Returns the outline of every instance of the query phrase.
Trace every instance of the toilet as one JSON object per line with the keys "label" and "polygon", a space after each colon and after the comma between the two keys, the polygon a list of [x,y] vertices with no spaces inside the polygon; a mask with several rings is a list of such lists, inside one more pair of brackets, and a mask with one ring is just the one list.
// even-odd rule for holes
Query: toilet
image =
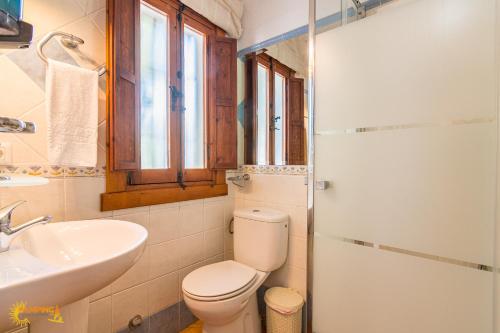
{"label": "toilet", "polygon": [[271,272],[282,266],[285,262],[287,257],[288,237],[288,217],[285,213],[269,208],[248,208],[234,211],[234,259],[216,263],[202,267],[190,273],[183,279],[182,286],[184,301],[193,314],[203,321],[203,333],[261,333],[261,324],[258,313],[256,292]]}

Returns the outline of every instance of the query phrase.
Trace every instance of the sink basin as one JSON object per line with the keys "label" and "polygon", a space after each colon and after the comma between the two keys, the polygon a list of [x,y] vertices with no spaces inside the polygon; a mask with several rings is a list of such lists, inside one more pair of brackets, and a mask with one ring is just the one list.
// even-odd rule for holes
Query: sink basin
{"label": "sink basin", "polygon": [[0,332],[14,327],[8,315],[10,307],[17,302],[24,301],[29,306],[62,306],[84,298],[105,287],[124,273],[139,259],[144,249],[147,233],[145,228],[137,224],[115,220],[88,220],[52,223],[33,227],[14,239],[9,250],[0,254]]}

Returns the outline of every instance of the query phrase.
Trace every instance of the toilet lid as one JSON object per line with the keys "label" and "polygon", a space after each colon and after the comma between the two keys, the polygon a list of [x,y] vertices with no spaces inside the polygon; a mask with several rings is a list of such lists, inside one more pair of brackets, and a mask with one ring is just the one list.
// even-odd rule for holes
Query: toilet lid
{"label": "toilet lid", "polygon": [[194,296],[205,298],[219,298],[225,295],[234,295],[237,290],[246,290],[246,287],[253,282],[257,274],[255,269],[231,260],[204,266],[188,274],[183,280],[182,287],[184,291]]}

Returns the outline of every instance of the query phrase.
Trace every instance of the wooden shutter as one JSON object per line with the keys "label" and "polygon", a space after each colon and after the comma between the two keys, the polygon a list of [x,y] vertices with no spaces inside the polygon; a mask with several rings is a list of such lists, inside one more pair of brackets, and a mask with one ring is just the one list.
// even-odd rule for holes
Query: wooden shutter
{"label": "wooden shutter", "polygon": [[289,78],[288,105],[287,130],[287,164],[294,165],[300,165],[305,164],[305,139],[304,116],[304,79],[294,78]]}
{"label": "wooden shutter", "polygon": [[245,68],[245,93],[244,126],[244,164],[256,164],[256,116],[257,102],[256,98],[257,92],[257,65],[255,53],[254,53],[246,57]]}
{"label": "wooden shutter", "polygon": [[211,150],[214,155],[210,159],[212,169],[237,169],[237,103],[236,88],[237,82],[236,63],[237,59],[236,48],[236,40],[224,37],[215,37],[214,63],[215,79],[215,112],[214,116],[209,118],[216,123],[211,125],[212,134],[211,134],[213,149]]}
{"label": "wooden shutter", "polygon": [[113,0],[108,8],[113,11],[111,31],[113,38],[113,44],[111,58],[111,74],[110,79],[114,93],[110,105],[110,131],[109,135],[110,153],[110,166],[112,171],[140,170],[140,83],[139,79],[140,75],[139,59],[140,45],[140,0]]}

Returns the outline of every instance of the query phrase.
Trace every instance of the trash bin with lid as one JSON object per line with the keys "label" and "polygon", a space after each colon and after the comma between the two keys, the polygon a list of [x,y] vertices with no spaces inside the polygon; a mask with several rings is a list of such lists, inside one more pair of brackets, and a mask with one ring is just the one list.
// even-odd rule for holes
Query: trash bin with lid
{"label": "trash bin with lid", "polygon": [[267,290],[264,298],[266,305],[267,329],[267,333],[300,333],[302,326],[302,309],[304,302],[302,296],[292,289],[279,287],[275,287]]}

